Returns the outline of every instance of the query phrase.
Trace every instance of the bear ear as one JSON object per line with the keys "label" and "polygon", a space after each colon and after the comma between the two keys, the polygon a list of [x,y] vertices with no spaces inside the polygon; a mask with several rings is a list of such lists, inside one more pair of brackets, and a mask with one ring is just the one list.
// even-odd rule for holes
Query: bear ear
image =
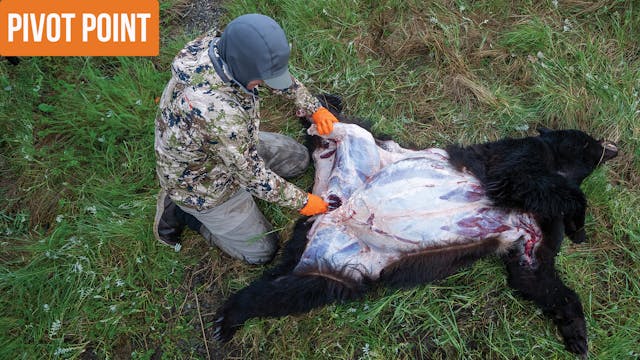
{"label": "bear ear", "polygon": [[553,130],[541,126],[536,129],[539,133],[540,135],[544,135],[552,132]]}

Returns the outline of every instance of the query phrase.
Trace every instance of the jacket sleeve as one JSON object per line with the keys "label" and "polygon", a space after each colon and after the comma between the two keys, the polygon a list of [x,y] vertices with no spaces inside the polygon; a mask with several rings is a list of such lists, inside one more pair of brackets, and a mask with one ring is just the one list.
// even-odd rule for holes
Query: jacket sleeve
{"label": "jacket sleeve", "polygon": [[284,96],[288,99],[293,100],[298,110],[303,110],[306,114],[309,117],[319,109],[322,105],[318,99],[310,93],[306,87],[298,80],[292,76],[293,83],[291,87],[285,90],[273,90],[273,93]]}
{"label": "jacket sleeve", "polygon": [[300,209],[305,205],[307,198],[307,193],[293,184],[288,182],[266,167],[263,160],[259,155],[257,149],[258,129],[253,126],[248,114],[239,107],[223,106],[218,102],[217,106],[208,111],[205,115],[209,124],[209,131],[213,132],[219,143],[214,148],[216,153],[211,155],[221,160],[238,183],[253,195],[266,201],[278,204],[278,205],[295,209]]}

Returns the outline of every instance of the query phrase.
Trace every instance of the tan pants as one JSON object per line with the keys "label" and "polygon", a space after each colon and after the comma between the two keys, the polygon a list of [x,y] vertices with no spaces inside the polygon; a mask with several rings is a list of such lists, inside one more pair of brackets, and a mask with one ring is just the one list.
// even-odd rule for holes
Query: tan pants
{"label": "tan pants", "polygon": [[[261,264],[270,261],[273,257],[278,247],[278,237],[271,225],[258,208],[251,194],[244,190],[240,190],[226,202],[216,207],[202,211],[181,206],[181,209],[197,218],[203,225],[200,232],[212,246],[216,246],[229,255],[252,264]],[[300,175],[307,167],[309,163],[309,154],[306,148],[291,138],[280,134],[264,132],[259,132],[259,139],[258,152],[263,159],[267,167],[284,178]]]}

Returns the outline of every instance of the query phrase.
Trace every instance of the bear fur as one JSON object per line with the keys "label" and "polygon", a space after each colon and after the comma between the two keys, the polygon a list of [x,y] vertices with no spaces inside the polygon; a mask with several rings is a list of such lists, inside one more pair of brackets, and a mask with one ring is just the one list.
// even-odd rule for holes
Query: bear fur
{"label": "bear fur", "polygon": [[563,217],[568,237],[576,243],[585,241],[584,227],[584,217],[586,206],[586,199],[580,188],[580,184],[599,164],[616,156],[617,151],[613,145],[598,141],[580,130],[552,130],[539,128],[540,136],[517,139],[506,139],[467,147],[452,145],[445,147],[450,156],[450,163],[459,170],[467,169],[475,175],[483,185],[488,197],[498,206],[534,213],[544,220]]}
{"label": "bear fur", "polygon": [[[265,271],[260,278],[231,296],[217,312],[214,330],[214,339],[227,342],[247,319],[259,317],[276,317],[307,312],[311,309],[335,302],[351,301],[360,298],[374,286],[405,287],[415,286],[441,279],[486,256],[497,254],[505,264],[508,274],[508,284],[524,298],[532,301],[553,320],[562,336],[567,350],[577,354],[586,355],[588,350],[586,324],[579,296],[564,284],[555,268],[555,258],[565,233],[575,242],[585,241],[584,226],[586,199],[580,188],[581,183],[598,165],[618,155],[615,146],[594,139],[580,130],[557,130],[539,129],[540,136],[504,140],[469,146],[452,145],[446,148],[452,165],[461,171],[469,171],[479,179],[495,206],[533,213],[543,234],[541,242],[534,252],[535,262],[522,262],[524,248],[516,246],[498,254],[497,245],[489,241],[472,247],[408,256],[385,268],[376,283],[366,280],[356,281],[335,276],[312,274],[298,274],[293,271],[307,245],[307,234],[313,222],[302,219],[297,223],[292,236],[285,247],[279,264]],[[339,104],[330,108],[341,121],[355,122],[341,114]]]}

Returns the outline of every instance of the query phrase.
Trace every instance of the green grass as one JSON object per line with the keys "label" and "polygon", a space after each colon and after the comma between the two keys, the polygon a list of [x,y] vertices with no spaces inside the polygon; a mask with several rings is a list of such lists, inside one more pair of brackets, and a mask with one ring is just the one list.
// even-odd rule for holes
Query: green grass
{"label": "green grass", "polygon": [[[190,231],[180,252],[155,244],[151,229],[158,186],[155,177],[153,147],[154,104],[169,77],[171,59],[187,40],[179,29],[181,1],[162,1],[163,39],[159,58],[24,58],[19,67],[0,62],[0,278],[0,359],[75,358],[90,355],[100,358],[203,358],[292,359],[570,359],[553,324],[529,303],[520,299],[507,286],[502,266],[492,258],[438,283],[404,291],[378,290],[360,302],[328,306],[305,315],[247,322],[228,346],[204,341],[199,322],[210,325],[213,312],[229,294],[249,284],[261,271],[209,248]],[[262,12],[280,21],[293,45],[291,71],[313,91],[343,94],[347,113],[370,119],[377,134],[389,134],[402,143],[423,147],[533,135],[536,127],[577,128],[617,142],[621,151],[619,157],[594,173],[582,186],[589,200],[587,227],[589,241],[581,246],[565,243],[556,261],[565,280],[582,298],[588,323],[590,357],[601,359],[640,359],[640,279],[640,46],[640,7],[633,1],[582,2],[578,1],[474,1],[241,1],[228,4],[227,20],[246,12]],[[263,101],[264,127],[298,137],[303,133],[290,103],[268,95]],[[260,206],[286,240],[296,216],[295,211],[260,202]],[[295,182],[306,187],[312,183],[312,170]]]}

